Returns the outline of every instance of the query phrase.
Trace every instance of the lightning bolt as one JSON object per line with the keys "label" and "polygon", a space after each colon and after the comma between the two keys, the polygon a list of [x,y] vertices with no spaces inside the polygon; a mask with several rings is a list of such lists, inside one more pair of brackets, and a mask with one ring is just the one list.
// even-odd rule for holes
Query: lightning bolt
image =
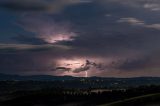
{"label": "lightning bolt", "polygon": [[87,79],[88,75],[88,72],[86,70],[85,72],[85,76]]}

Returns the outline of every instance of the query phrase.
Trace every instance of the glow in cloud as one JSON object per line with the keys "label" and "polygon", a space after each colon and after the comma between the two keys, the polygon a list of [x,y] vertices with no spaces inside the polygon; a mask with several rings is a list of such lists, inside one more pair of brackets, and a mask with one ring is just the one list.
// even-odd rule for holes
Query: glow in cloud
{"label": "glow in cloud", "polygon": [[25,17],[20,24],[20,26],[22,26],[25,30],[35,33],[36,37],[39,38],[43,39],[45,42],[52,43],[56,43],[62,41],[70,41],[74,40],[74,37],[76,37],[76,33],[72,30],[72,25],[68,22],[61,22],[59,23],[54,21],[54,20],[44,16],[40,15],[41,16],[25,16],[27,17],[23,16]]}
{"label": "glow in cloud", "polygon": [[67,33],[63,34],[62,32],[62,34],[60,33],[58,34],[50,35],[42,36],[41,38],[45,40],[46,42],[51,43],[56,43],[62,41],[71,41],[75,39],[72,37],[75,37],[75,34],[73,33]]}

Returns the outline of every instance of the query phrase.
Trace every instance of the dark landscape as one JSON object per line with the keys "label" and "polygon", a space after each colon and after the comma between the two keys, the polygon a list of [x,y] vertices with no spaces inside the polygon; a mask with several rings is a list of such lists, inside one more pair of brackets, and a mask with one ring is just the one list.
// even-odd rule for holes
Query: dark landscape
{"label": "dark landscape", "polygon": [[160,0],[0,0],[0,106],[160,106]]}
{"label": "dark landscape", "polygon": [[38,75],[32,76],[26,76],[12,75],[0,74],[1,78],[0,85],[0,106],[136,106],[149,106],[155,106],[160,104],[159,100],[160,100],[160,77],[148,77],[126,78],[109,78],[95,77],[91,77],[87,78],[81,77],[61,76],[63,77],[53,76],[44,75],[36,76]]}

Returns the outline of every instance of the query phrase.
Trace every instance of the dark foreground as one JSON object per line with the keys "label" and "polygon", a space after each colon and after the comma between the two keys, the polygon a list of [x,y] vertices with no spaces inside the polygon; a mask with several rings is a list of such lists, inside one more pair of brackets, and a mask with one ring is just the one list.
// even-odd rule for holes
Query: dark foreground
{"label": "dark foreground", "polygon": [[96,106],[100,105],[105,106],[160,106],[160,86],[158,85],[148,85],[132,87],[126,87],[112,88],[114,87],[106,88],[84,88],[86,87],[76,88],[62,87],[55,85],[55,82],[51,81],[42,81],[44,82],[38,81],[0,81],[0,106]]}

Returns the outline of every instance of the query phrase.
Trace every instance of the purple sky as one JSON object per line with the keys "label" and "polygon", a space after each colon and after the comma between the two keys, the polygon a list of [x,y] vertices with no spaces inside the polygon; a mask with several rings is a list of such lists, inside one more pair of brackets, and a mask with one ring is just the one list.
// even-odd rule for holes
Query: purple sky
{"label": "purple sky", "polygon": [[45,74],[61,76],[63,75],[84,76],[122,77],[155,76],[160,76],[160,19],[160,0],[33,0],[1,0],[0,5],[0,73],[29,75],[36,74]]}

